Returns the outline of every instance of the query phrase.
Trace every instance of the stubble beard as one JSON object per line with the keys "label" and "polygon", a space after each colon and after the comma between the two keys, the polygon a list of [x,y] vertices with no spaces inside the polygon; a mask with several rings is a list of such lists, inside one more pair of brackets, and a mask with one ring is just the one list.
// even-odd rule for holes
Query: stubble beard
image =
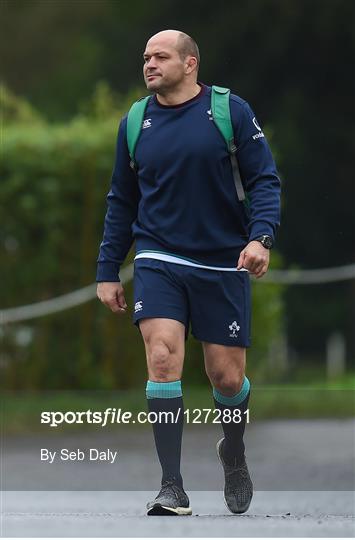
{"label": "stubble beard", "polygon": [[160,75],[157,80],[151,82],[150,84],[148,80],[145,81],[148,90],[158,94],[164,96],[173,92],[180,86],[181,80],[166,80]]}

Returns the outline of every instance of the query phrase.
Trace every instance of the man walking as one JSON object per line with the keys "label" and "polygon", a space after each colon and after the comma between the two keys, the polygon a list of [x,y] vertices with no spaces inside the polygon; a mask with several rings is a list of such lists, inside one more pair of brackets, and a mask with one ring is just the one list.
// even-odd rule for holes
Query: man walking
{"label": "man walking", "polygon": [[[132,170],[127,139],[127,116],[122,119],[118,134],[115,163],[110,190],[107,197],[108,207],[98,261],[97,280],[97,297],[115,313],[125,313],[127,308],[123,288],[119,280],[119,270],[134,240],[136,244],[134,279],[135,324],[139,327],[145,345],[148,374],[146,392],[149,410],[178,412],[178,423],[153,423],[155,443],[162,470],[162,484],[158,496],[147,505],[149,515],[185,515],[191,512],[180,471],[180,460],[183,425],[183,403],[181,383],[185,342],[191,325],[193,336],[202,343],[206,372],[212,385],[215,407],[220,410],[224,436],[217,444],[217,452],[225,474],[224,500],[231,512],[238,514],[249,509],[253,488],[245,459],[243,437],[251,384],[245,374],[246,348],[250,346],[250,290],[249,273],[261,278],[268,269],[269,255],[279,223],[280,203],[280,183],[272,156],[264,135],[250,107],[243,99],[230,94],[229,105],[237,151],[237,167],[214,120],[211,107],[212,88],[198,82],[199,50],[193,39],[182,32],[167,30],[154,35],[145,46],[143,74],[147,88],[152,94],[148,102],[134,154],[135,171]],[[243,203],[240,190],[247,192],[248,205]],[[238,164],[243,187],[236,180]]]}

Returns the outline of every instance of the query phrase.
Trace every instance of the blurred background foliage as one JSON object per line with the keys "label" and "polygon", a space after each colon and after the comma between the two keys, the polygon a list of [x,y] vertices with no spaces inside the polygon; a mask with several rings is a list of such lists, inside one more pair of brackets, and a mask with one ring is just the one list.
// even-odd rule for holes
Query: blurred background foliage
{"label": "blurred background foliage", "polygon": [[[272,267],[320,268],[354,262],[354,203],[353,160],[354,78],[352,74],[355,4],[350,0],[253,0],[227,0],[219,4],[170,0],[120,2],[113,0],[2,0],[0,40],[3,84],[1,88],[2,146],[0,197],[1,208],[0,253],[2,270],[1,309],[52,298],[93,282],[95,274],[95,263],[102,234],[106,194],[109,188],[118,122],[133,100],[146,93],[141,76],[143,48],[150,35],[164,28],[179,28],[191,34],[199,44],[202,58],[200,81],[227,86],[250,102],[261,124],[265,124],[283,182],[283,211],[277,246],[272,257]],[[128,316],[118,319],[96,301],[62,313],[2,327],[1,383],[7,388],[127,388],[146,380],[144,350],[139,333]],[[301,369],[304,377],[324,377],[326,340],[335,329],[345,337],[347,368],[354,368],[355,348],[355,281],[321,285],[284,287],[254,282],[253,345],[249,352],[249,371],[256,381],[275,381],[295,378]],[[186,380],[198,384],[206,382],[199,343],[189,338],[185,369]],[[131,284],[126,285],[127,297],[132,301]]]}
{"label": "blurred background foliage", "polygon": [[[61,124],[39,121],[39,115],[3,87],[2,106],[6,120],[4,128],[2,171],[3,180],[0,193],[4,221],[3,226],[2,276],[5,283],[12,284],[2,290],[2,307],[12,306],[15,298],[23,304],[55,297],[88,284],[93,280],[98,247],[101,238],[105,203],[104,195],[108,189],[118,121],[123,112],[117,104],[122,102],[113,95],[105,84],[99,84],[91,99],[85,104],[86,116],[81,113],[71,121]],[[129,316],[118,318],[97,302],[91,302],[74,309],[20,324],[7,326],[3,339],[5,349],[3,360],[5,386],[9,388],[52,388],[65,387],[88,388],[111,388],[118,384],[120,388],[126,388],[145,380],[144,350],[138,331],[133,325]],[[276,284],[254,288],[255,317],[255,345],[252,351],[251,369],[255,372],[268,352],[269,342],[263,338],[265,331],[271,340],[277,341],[282,333],[282,308],[281,287]],[[189,340],[186,370],[189,382],[198,384],[204,380],[199,343]],[[128,300],[132,298],[132,282],[125,286]],[[133,261],[133,251],[127,260]],[[275,256],[274,265],[280,260]]]}

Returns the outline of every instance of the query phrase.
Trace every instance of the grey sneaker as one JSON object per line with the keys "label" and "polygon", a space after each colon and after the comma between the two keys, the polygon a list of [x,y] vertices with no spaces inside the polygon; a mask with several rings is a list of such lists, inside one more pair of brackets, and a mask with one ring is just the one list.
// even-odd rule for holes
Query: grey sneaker
{"label": "grey sneaker", "polygon": [[218,456],[224,470],[225,479],[224,496],[225,504],[232,513],[239,514],[246,512],[250,505],[253,494],[253,486],[245,459],[240,463],[235,466],[228,465],[224,460],[222,455],[224,438],[218,441],[216,448]]}
{"label": "grey sneaker", "polygon": [[175,484],[173,480],[168,480],[163,482],[160,491],[155,500],[148,502],[147,507],[147,515],[191,515],[192,511],[189,505],[189,499],[184,490]]}

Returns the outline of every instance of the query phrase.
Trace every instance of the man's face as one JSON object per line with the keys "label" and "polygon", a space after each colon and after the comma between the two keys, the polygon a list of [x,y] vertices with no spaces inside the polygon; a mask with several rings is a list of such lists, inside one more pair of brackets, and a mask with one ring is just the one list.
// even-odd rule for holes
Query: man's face
{"label": "man's face", "polygon": [[176,48],[176,40],[168,39],[159,37],[153,38],[147,42],[147,46],[143,55],[144,60],[143,73],[145,82],[148,90],[159,93],[163,93],[176,87],[184,80],[184,64]]}

